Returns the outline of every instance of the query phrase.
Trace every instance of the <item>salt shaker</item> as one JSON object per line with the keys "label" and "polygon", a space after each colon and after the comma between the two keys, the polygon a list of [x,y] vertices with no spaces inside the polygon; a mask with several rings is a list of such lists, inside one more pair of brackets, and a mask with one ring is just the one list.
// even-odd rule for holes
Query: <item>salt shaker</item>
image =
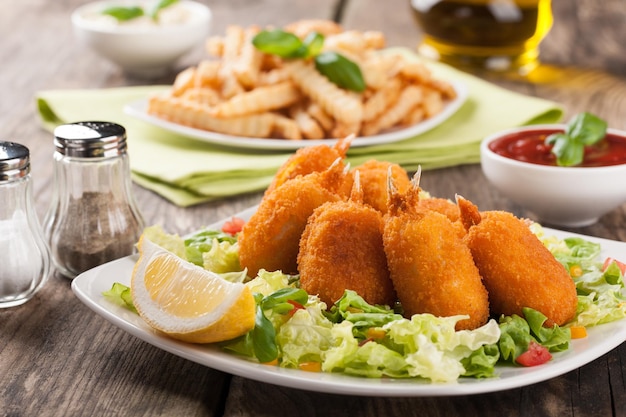
{"label": "salt shaker", "polygon": [[0,202],[0,261],[0,308],[18,306],[31,299],[38,290],[44,285],[48,278],[50,264],[48,249],[34,207],[30,171],[30,153],[28,148],[20,144],[12,142],[0,142]]}
{"label": "salt shaker", "polygon": [[69,124],[58,126],[54,132],[55,151],[54,158],[55,189],[52,202],[44,222],[45,235],[51,249],[52,260],[57,270],[66,277],[72,278],[85,271],[112,260],[133,254],[136,243],[143,230],[143,219],[137,208],[131,192],[131,180],[125,128],[115,123],[94,121]]}

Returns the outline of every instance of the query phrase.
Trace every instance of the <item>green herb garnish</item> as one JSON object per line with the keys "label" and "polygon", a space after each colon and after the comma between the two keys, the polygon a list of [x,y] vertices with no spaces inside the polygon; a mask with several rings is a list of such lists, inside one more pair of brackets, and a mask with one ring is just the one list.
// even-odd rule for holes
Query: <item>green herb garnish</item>
{"label": "green herb garnish", "polygon": [[158,14],[161,10],[170,6],[178,2],[178,0],[160,0],[158,4],[155,7],[151,14],[151,17],[155,20],[159,19],[158,18]]}
{"label": "green herb garnish", "polygon": [[178,2],[180,0],[160,0],[151,13],[147,13],[143,8],[136,6],[127,7],[117,6],[110,7],[102,11],[102,14],[111,16],[121,22],[132,20],[145,15],[149,15],[154,21],[158,21],[158,15],[161,10]]}
{"label": "green herb garnish", "polygon": [[605,121],[589,113],[585,112],[577,115],[568,122],[565,133],[556,133],[549,136],[545,139],[546,144],[553,145],[552,152],[557,158],[557,165],[562,166],[573,166],[578,165],[583,162],[584,154],[584,147],[595,144],[605,137],[608,125]]}
{"label": "green herb garnish", "polygon": [[111,7],[102,11],[102,14],[111,16],[120,21],[126,21],[134,19],[140,17],[144,15],[144,10],[140,7]]}
{"label": "green herb garnish", "polygon": [[362,73],[358,65],[341,54],[334,52],[321,52],[324,41],[323,35],[314,32],[310,34],[303,40],[291,33],[277,29],[269,31],[265,30],[256,35],[253,40],[254,46],[260,51],[289,59],[313,57],[317,70],[335,84],[342,88],[358,92],[364,91],[366,87]]}
{"label": "green herb garnish", "polygon": [[315,65],[318,71],[327,77],[330,81],[343,88],[359,92],[364,91],[366,86],[362,74],[358,65],[346,58],[342,55],[334,52],[325,52],[315,57]]}

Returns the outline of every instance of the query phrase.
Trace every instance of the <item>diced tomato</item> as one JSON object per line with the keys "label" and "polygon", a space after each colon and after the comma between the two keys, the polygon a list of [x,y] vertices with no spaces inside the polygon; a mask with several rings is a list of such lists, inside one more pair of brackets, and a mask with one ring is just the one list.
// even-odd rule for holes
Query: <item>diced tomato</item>
{"label": "diced tomato", "polygon": [[530,341],[527,351],[523,353],[516,358],[516,362],[523,366],[527,366],[527,367],[540,365],[545,363],[549,361],[552,357],[548,349],[535,341]]}
{"label": "diced tomato", "polygon": [[604,261],[602,268],[603,271],[605,271],[611,263],[615,262],[621,271],[622,275],[626,275],[626,263],[621,262],[613,258],[609,257]]}
{"label": "diced tomato", "polygon": [[242,229],[245,222],[242,218],[232,217],[231,220],[225,222],[222,227],[222,231],[229,234],[234,235],[240,232]]}
{"label": "diced tomato", "polygon": [[305,309],[305,307],[301,304],[296,301],[292,300],[287,300],[288,303],[292,305],[293,305],[294,308],[288,312],[289,316],[289,317],[293,316],[297,310],[301,309]]}

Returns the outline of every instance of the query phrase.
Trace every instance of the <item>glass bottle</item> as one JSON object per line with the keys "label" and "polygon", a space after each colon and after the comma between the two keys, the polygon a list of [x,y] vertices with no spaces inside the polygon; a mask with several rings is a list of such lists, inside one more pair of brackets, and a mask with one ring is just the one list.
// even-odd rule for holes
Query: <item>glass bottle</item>
{"label": "glass bottle", "polygon": [[131,180],[125,128],[117,124],[106,122],[81,122],[58,126],[54,132],[55,153],[54,158],[55,189],[51,205],[44,222],[45,235],[51,249],[52,260],[57,270],[63,275],[70,278],[99,265],[129,255],[135,251],[135,245],[142,232],[144,223],[131,194]]}
{"label": "glass bottle", "polygon": [[0,202],[0,261],[0,308],[18,306],[31,299],[38,290],[44,285],[48,278],[50,265],[49,254],[33,203],[30,169],[30,153],[28,148],[20,144],[12,142],[0,142]]}

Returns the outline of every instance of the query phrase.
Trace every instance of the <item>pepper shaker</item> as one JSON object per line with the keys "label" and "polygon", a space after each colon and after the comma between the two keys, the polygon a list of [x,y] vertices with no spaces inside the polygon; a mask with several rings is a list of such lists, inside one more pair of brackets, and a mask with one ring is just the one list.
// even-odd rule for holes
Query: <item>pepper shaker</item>
{"label": "pepper shaker", "polygon": [[38,290],[44,285],[48,278],[49,268],[49,254],[33,203],[30,169],[30,153],[28,148],[20,144],[12,142],[0,142],[0,212],[0,308],[18,306],[31,299]]}
{"label": "pepper shaker", "polygon": [[108,122],[81,122],[58,126],[53,133],[55,146],[54,161],[55,188],[52,203],[44,221],[45,235],[51,249],[52,260],[57,270],[66,277],[72,278],[85,271],[101,264],[132,254],[135,250],[135,245],[142,232],[144,223],[131,193],[131,181],[126,132],[123,126]]}

